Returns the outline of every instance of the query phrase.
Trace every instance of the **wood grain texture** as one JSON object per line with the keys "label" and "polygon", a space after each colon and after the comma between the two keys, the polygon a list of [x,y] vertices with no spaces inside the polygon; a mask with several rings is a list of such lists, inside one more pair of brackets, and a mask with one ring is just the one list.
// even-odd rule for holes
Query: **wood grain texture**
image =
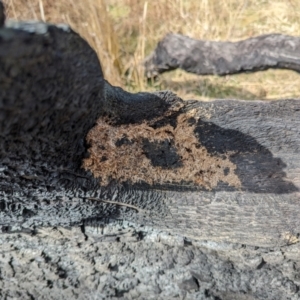
{"label": "wood grain texture", "polygon": [[189,185],[167,185],[163,188],[174,191],[165,191],[164,202],[169,213],[163,220],[153,217],[152,223],[159,228],[165,227],[174,232],[198,239],[211,239],[219,241],[231,241],[265,247],[289,243],[293,241],[298,242],[300,226],[299,218],[300,182],[299,148],[300,144],[300,100],[286,100],[269,102],[255,101],[248,102],[224,100],[218,100],[211,102],[194,102],[186,105],[186,110],[194,109],[199,118],[195,131],[201,145],[205,146],[212,155],[223,156],[229,154],[229,158],[236,166],[236,173],[242,185],[238,188],[229,186],[220,181],[218,185],[210,191]]}
{"label": "wood grain texture", "polygon": [[197,40],[189,37],[177,34],[168,34],[159,42],[155,50],[145,61],[145,73],[147,77],[154,77],[161,73],[179,68],[191,73],[202,75],[223,75],[264,70],[271,68],[280,69],[288,69],[300,72],[300,58],[299,54],[300,46],[300,38],[296,37],[279,34],[268,34],[250,38],[238,42]]}

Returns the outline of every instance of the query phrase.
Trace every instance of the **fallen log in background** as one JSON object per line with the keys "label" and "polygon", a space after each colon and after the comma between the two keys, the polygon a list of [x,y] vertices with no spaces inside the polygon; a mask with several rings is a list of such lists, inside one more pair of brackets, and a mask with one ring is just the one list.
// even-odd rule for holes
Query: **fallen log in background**
{"label": "fallen log in background", "polygon": [[250,38],[236,42],[227,42],[198,40],[185,36],[177,34],[168,34],[159,42],[155,50],[145,61],[145,73],[148,78],[154,77],[161,73],[179,68],[191,73],[202,75],[222,75],[235,74],[245,72],[253,72],[272,68],[277,69],[287,69],[300,72],[300,38],[281,34],[268,34]]}
{"label": "fallen log in background", "polygon": [[105,82],[97,57],[87,43],[65,26],[58,27],[41,23],[23,23],[9,22],[6,28],[0,30],[0,175],[0,222],[2,230],[1,241],[1,297],[46,297],[50,295],[68,298],[107,297],[149,298],[162,299],[178,297],[213,299],[217,297],[225,299],[248,297],[255,299],[281,299],[287,295],[291,300],[299,297],[299,199],[299,186],[300,103],[297,99],[270,102],[254,101],[249,102],[222,100],[209,102],[183,101],[170,92],[130,94]]}

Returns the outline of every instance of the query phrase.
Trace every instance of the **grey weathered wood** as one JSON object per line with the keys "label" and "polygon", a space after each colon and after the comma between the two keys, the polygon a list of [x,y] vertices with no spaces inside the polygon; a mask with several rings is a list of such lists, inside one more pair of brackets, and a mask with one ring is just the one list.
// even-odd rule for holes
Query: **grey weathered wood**
{"label": "grey weathered wood", "polygon": [[177,34],[168,34],[159,42],[154,52],[149,55],[145,62],[145,72],[147,77],[154,77],[161,73],[179,68],[189,72],[201,75],[225,75],[246,72],[254,72],[271,68],[280,69],[288,69],[300,72],[300,38],[281,34],[268,34],[250,38],[236,42],[229,42],[198,40],[185,36]]}
{"label": "grey weathered wood", "polygon": [[0,234],[0,267],[1,271],[0,298],[45,299],[182,299],[201,299],[205,300],[226,299],[246,300],[263,299],[273,300],[289,299],[298,300],[300,295],[299,288],[299,244],[269,249],[234,244],[216,243],[210,241],[198,242],[148,228],[129,225],[110,224],[102,228],[86,227],[85,235],[77,228],[41,228],[35,236],[22,233]]}
{"label": "grey weathered wood", "polygon": [[[193,101],[184,102],[170,92],[129,94],[105,81],[96,55],[84,40],[67,27],[38,23],[7,22],[6,28],[0,30],[0,171],[0,223],[2,231],[0,254],[0,297],[45,297],[62,298],[115,297],[167,299],[177,297],[212,299],[216,297],[227,299],[268,299],[299,299],[299,205],[300,176],[299,172],[300,100],[283,100],[270,102],[254,101],[218,100],[209,102]],[[117,175],[128,167],[122,158],[129,153],[137,157],[135,144],[139,138],[142,148],[141,157],[148,159],[148,169],[144,170],[138,159],[133,166],[132,172],[141,176],[146,172],[143,182],[133,182],[131,177],[124,181],[115,179],[109,165],[102,176],[109,180],[109,185],[101,183],[92,166],[82,168],[84,163],[93,157],[95,141],[86,139],[96,123],[108,126],[111,135],[125,127],[129,136],[119,139],[111,148],[129,150],[120,158]],[[188,162],[203,172],[187,180]],[[179,156],[183,148],[194,155],[185,161]],[[100,153],[110,146],[99,138]],[[151,176],[150,170],[154,170],[160,181]],[[144,139],[138,135],[146,130]],[[166,180],[172,174],[174,181]],[[160,137],[164,130],[165,141]]]}

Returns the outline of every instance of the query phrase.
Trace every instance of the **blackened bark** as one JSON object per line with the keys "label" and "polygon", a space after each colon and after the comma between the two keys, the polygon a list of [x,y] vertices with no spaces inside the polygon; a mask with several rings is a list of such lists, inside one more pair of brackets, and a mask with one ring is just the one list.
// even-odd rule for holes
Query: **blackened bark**
{"label": "blackened bark", "polygon": [[[1,50],[1,112],[0,117],[1,205],[0,222],[5,232],[10,228],[32,228],[36,226],[65,226],[109,218],[126,219],[183,234],[192,238],[226,240],[260,246],[270,246],[287,243],[300,232],[300,224],[298,216],[299,192],[300,102],[296,100],[286,100],[270,102],[254,101],[247,102],[224,100],[209,102],[185,102],[169,92],[130,94],[104,81],[100,65],[94,52],[79,36],[67,28],[38,23],[11,23],[10,27],[2,31]],[[244,225],[252,224],[245,232]],[[97,122],[92,134],[87,135]]]}
{"label": "blackened bark", "polygon": [[158,74],[180,68],[188,72],[203,75],[225,75],[246,72],[254,72],[271,68],[278,69],[288,69],[300,72],[300,38],[296,37],[279,34],[271,34],[263,35],[236,42],[225,42],[198,40],[185,36],[177,34],[168,34],[159,42],[156,49],[145,61],[145,73],[148,78],[157,76]]}
{"label": "blackened bark", "polygon": [[0,28],[4,25],[5,21],[5,8],[1,0],[0,3]]}
{"label": "blackened bark", "polygon": [[[95,191],[100,190],[99,181],[81,168],[83,158],[86,152],[86,144],[85,139],[88,132],[95,124],[98,117],[106,115],[114,122],[125,123],[152,118],[162,114],[172,105],[172,101],[167,101],[154,94],[141,93],[133,95],[125,92],[119,88],[114,88],[104,81],[101,67],[95,53],[84,40],[66,26],[55,26],[42,23],[30,22],[21,23],[9,21],[7,27],[0,32],[1,39],[0,58],[1,63],[0,88],[0,127],[1,141],[0,148],[1,176],[0,182],[2,198],[0,223],[4,228],[18,226],[53,225],[79,223],[84,219],[96,215],[101,216],[104,210],[114,211],[119,209],[112,206],[94,202],[82,204],[86,197],[94,195]],[[80,209],[70,210],[68,200],[73,199],[72,205]],[[45,214],[45,210],[51,212],[48,219]]]}

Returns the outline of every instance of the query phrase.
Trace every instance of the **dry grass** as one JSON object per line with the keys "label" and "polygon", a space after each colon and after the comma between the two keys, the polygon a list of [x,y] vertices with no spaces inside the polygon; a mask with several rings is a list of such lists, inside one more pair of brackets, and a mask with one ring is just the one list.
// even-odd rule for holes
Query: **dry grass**
{"label": "dry grass", "polygon": [[300,0],[226,0],[221,1],[213,0],[155,0],[149,1],[141,0],[87,0],[83,1],[67,0],[6,0],[9,17],[21,19],[40,19],[50,22],[67,22],[86,39],[97,52],[101,60],[106,78],[113,84],[122,86],[131,91],[146,90],[171,89],[184,98],[204,99],[217,98],[264,99],[300,97],[300,79],[299,75],[291,71],[270,70],[253,74],[244,74],[225,77],[209,76],[202,77],[186,73],[179,70],[162,75],[158,81],[150,83],[146,82],[143,76],[142,61],[155,47],[158,41],[168,32],[182,33],[195,38],[215,40],[237,40],[261,34],[273,32],[300,36]]}

